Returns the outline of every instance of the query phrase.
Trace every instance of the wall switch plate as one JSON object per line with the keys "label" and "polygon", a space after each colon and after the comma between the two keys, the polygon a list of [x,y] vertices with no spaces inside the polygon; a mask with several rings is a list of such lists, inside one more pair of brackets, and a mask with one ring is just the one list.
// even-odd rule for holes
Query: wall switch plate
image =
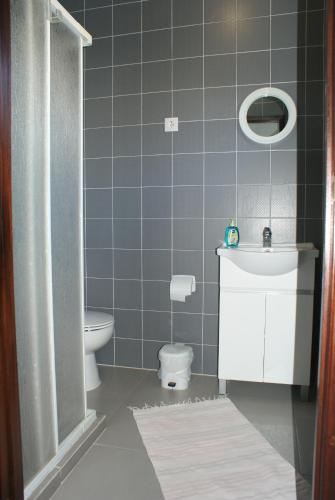
{"label": "wall switch plate", "polygon": [[165,118],[165,132],[174,132],[178,131],[178,117],[167,117],[169,118]]}

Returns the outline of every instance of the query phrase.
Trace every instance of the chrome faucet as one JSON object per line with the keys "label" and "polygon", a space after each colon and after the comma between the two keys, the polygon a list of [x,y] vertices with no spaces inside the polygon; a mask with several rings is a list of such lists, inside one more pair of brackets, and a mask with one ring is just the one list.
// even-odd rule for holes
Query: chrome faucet
{"label": "chrome faucet", "polygon": [[271,247],[272,241],[272,233],[270,227],[264,227],[263,232],[263,248],[267,248]]}

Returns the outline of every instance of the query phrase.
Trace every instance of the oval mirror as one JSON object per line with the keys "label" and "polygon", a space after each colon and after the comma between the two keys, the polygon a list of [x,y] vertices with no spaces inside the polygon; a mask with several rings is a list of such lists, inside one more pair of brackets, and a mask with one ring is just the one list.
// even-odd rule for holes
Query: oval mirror
{"label": "oval mirror", "polygon": [[296,109],[293,99],[285,92],[276,88],[269,87],[259,89],[249,94],[243,102],[240,109],[239,118],[240,125],[244,133],[249,139],[262,144],[271,144],[283,140],[292,130],[296,122]]}

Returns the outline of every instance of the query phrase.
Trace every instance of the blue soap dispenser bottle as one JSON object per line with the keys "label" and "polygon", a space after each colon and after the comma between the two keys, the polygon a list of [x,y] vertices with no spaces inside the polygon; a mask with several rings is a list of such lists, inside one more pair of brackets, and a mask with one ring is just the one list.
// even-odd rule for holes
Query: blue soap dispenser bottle
{"label": "blue soap dispenser bottle", "polygon": [[239,230],[237,226],[235,224],[234,220],[232,219],[229,226],[226,227],[225,233],[225,237],[224,241],[227,248],[233,248],[238,246],[240,237],[239,234]]}

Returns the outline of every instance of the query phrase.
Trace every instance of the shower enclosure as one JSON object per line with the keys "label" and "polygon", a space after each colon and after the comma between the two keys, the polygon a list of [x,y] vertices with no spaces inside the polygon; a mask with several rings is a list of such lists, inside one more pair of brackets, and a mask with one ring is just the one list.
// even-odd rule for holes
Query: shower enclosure
{"label": "shower enclosure", "polygon": [[26,497],[41,482],[95,418],[95,413],[87,411],[84,385],[83,302],[82,143],[82,47],[91,43],[91,36],[54,0],[11,0],[12,115],[12,185],[13,207],[14,282],[19,384],[25,491]]}

